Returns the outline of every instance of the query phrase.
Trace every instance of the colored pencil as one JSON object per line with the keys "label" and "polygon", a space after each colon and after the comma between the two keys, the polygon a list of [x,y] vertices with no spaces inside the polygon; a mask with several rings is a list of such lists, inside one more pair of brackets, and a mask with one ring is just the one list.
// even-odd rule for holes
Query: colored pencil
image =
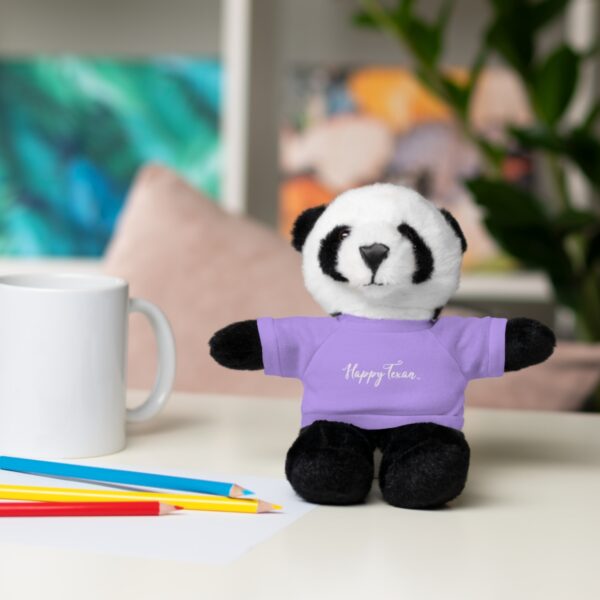
{"label": "colored pencil", "polygon": [[233,497],[243,497],[254,493],[235,484],[183,477],[91,466],[62,463],[7,456],[0,456],[0,469],[24,473],[57,477],[144,487],[166,489],[203,494],[210,494]]}
{"label": "colored pencil", "polygon": [[214,511],[252,513],[263,513],[281,509],[283,507],[255,499],[241,499],[209,495],[175,494],[152,492],[62,488],[55,488],[32,486],[8,485],[2,484],[0,488],[0,499],[39,501],[78,502],[92,501],[96,502],[117,501],[156,501],[178,506],[184,509],[206,511]]}
{"label": "colored pencil", "polygon": [[91,516],[95,517],[102,516],[158,516],[168,514],[180,509],[180,507],[153,501],[143,501],[141,502],[21,502],[0,503],[0,517],[84,517]]}

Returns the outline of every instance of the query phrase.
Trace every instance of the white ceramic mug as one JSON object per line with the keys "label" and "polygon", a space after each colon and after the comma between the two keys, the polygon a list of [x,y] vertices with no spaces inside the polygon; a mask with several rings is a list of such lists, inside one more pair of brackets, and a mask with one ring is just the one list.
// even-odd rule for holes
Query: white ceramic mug
{"label": "white ceramic mug", "polygon": [[[0,276],[0,454],[62,458],[72,458],[105,455],[121,450],[126,442],[125,423],[145,421],[158,413],[168,398],[175,375],[175,344],[169,324],[164,314],[152,302],[129,298],[127,281],[118,278],[92,275],[25,274]],[[127,409],[125,405],[128,313],[136,310],[147,316],[157,336],[159,360],[155,385],[147,400],[139,407]]]}

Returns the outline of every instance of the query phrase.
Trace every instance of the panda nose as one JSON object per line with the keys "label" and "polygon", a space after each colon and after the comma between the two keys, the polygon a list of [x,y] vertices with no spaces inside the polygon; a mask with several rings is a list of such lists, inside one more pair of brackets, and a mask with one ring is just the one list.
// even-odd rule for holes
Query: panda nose
{"label": "panda nose", "polygon": [[375,273],[383,261],[389,254],[389,247],[380,243],[374,243],[368,246],[361,246],[359,249],[361,255],[364,261],[374,274]]}

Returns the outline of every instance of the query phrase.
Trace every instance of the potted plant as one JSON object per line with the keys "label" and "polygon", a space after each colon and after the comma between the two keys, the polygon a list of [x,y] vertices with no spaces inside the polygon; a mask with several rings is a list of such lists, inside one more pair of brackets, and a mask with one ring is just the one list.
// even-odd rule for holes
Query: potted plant
{"label": "potted plant", "polygon": [[[435,20],[427,20],[418,14],[414,0],[398,0],[390,4],[376,0],[362,0],[360,11],[354,16],[355,24],[390,34],[412,57],[417,75],[425,86],[449,107],[461,132],[480,151],[484,164],[482,172],[465,182],[474,199],[483,210],[485,226],[501,247],[525,267],[545,272],[552,285],[556,301],[571,311],[575,318],[575,333],[578,340],[600,343],[600,141],[594,129],[600,116],[600,101],[596,102],[580,120],[565,119],[584,63],[592,55],[594,47],[582,52],[563,41],[542,53],[538,38],[549,24],[566,14],[569,0],[489,0],[490,16],[466,81],[457,81],[441,64],[445,36],[454,2],[444,2]],[[534,124],[527,127],[507,127],[503,141],[486,139],[474,127],[469,117],[472,98],[482,71],[491,58],[500,58],[518,77],[526,93],[534,118]],[[549,184],[541,195],[508,181],[502,176],[503,165],[516,145],[537,154],[549,175]],[[575,201],[567,179],[567,169],[579,171],[588,183],[590,200],[585,207]],[[600,389],[591,403],[600,411]]]}

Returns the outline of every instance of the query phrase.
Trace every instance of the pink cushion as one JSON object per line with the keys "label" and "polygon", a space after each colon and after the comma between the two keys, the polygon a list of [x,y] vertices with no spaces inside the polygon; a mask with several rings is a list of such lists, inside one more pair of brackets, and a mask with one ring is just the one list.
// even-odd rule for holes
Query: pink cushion
{"label": "pink cushion", "polygon": [[[153,301],[167,314],[176,336],[177,362],[176,390],[183,391],[237,393],[276,396],[299,396],[302,388],[297,381],[267,377],[261,372],[242,372],[226,370],[215,363],[208,353],[208,340],[216,330],[232,322],[264,316],[323,315],[304,287],[301,274],[300,257],[285,240],[269,229],[249,219],[229,215],[165,167],[150,164],[139,173],[106,256],[104,269],[108,273],[122,277],[130,281],[130,294]],[[152,332],[142,317],[134,315],[130,322],[128,386],[134,388],[149,388],[154,380],[156,350]]]}

